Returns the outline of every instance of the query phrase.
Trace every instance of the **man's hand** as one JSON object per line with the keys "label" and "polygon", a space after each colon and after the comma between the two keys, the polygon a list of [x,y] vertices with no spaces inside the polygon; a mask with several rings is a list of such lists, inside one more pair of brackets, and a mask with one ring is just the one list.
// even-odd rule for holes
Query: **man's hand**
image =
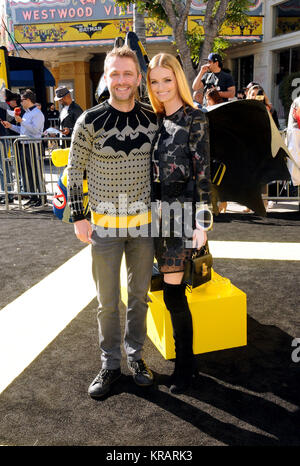
{"label": "man's hand", "polygon": [[210,65],[209,64],[205,64],[201,66],[200,72],[202,75],[209,71],[210,67]]}
{"label": "man's hand", "polygon": [[64,129],[63,127],[62,133],[67,136],[68,135],[70,134],[70,129],[66,127]]}
{"label": "man's hand", "polygon": [[76,237],[82,242],[87,243],[91,243],[92,228],[90,223],[87,219],[83,219],[83,220],[76,221],[74,224],[74,229]]}
{"label": "man's hand", "polygon": [[204,87],[202,82],[202,78],[207,71],[209,71],[209,64],[206,64],[202,65],[199,72],[194,81],[192,85],[192,89],[195,91],[196,91]]}
{"label": "man's hand", "polygon": [[15,120],[17,123],[21,123],[22,121],[22,117],[20,116],[15,116]]}
{"label": "man's hand", "polygon": [[11,129],[12,124],[7,121],[1,121],[1,122],[4,127],[9,129],[10,127]]}

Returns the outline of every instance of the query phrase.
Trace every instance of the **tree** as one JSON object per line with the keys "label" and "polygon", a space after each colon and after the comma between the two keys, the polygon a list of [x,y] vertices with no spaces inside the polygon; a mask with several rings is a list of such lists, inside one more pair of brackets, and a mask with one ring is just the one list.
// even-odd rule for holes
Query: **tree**
{"label": "tree", "polygon": [[[192,0],[136,0],[135,4],[141,13],[147,12],[149,17],[153,17],[156,21],[163,22],[171,26],[182,64],[189,83],[192,83],[196,74],[193,66],[192,57],[198,62],[199,69],[203,63],[202,59],[207,57],[211,51],[219,51],[217,46],[214,48],[214,41],[218,37],[222,24],[233,25],[241,25],[246,26],[251,24],[246,12],[251,4],[250,0],[205,0],[206,6],[205,16],[203,24],[204,36],[200,36],[198,32],[190,33],[187,32],[186,23],[191,6]],[[117,0],[117,3],[125,7],[133,1],[128,0]]]}
{"label": "tree", "polygon": [[145,49],[146,49],[146,36],[145,29],[146,31],[145,24],[144,13],[138,10],[138,6],[137,3],[134,3],[133,8],[133,29],[134,31],[138,36]]}

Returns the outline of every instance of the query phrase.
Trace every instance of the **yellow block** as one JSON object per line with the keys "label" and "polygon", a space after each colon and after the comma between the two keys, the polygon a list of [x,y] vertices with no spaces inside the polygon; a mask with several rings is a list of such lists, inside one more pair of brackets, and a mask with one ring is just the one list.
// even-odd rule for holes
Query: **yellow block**
{"label": "yellow block", "polygon": [[[191,294],[188,290],[186,293],[193,320],[194,338],[193,344],[194,354],[202,353],[242,346],[247,345],[247,313],[246,294],[233,285],[229,279],[222,277],[212,270],[212,279],[207,283],[193,290]],[[165,359],[170,359],[175,358],[175,352],[172,325],[170,315],[164,304],[162,291],[149,292],[149,296],[151,300],[147,316],[147,333],[149,338],[161,353]]]}

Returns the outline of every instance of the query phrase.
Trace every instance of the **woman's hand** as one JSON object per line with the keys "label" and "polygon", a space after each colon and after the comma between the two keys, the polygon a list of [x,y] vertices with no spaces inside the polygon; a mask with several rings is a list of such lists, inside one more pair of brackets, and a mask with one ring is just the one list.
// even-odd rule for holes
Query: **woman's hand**
{"label": "woman's hand", "polygon": [[199,249],[201,249],[202,246],[204,246],[207,240],[207,236],[206,232],[203,228],[199,227],[193,231],[193,247]]}

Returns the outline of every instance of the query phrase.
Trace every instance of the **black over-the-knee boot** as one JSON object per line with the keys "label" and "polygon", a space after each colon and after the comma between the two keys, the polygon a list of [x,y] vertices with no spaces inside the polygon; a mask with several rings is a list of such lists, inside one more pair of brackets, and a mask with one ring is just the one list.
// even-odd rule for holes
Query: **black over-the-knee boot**
{"label": "black over-the-knee boot", "polygon": [[164,283],[163,286],[163,291],[164,301],[168,310],[169,310],[173,327],[173,333],[175,344],[176,359],[175,362],[175,369],[172,376],[170,391],[173,393],[179,393],[184,391],[190,386],[193,374],[195,370],[195,364],[193,352],[193,329],[192,318],[185,293],[186,286],[183,284],[176,285]]}

